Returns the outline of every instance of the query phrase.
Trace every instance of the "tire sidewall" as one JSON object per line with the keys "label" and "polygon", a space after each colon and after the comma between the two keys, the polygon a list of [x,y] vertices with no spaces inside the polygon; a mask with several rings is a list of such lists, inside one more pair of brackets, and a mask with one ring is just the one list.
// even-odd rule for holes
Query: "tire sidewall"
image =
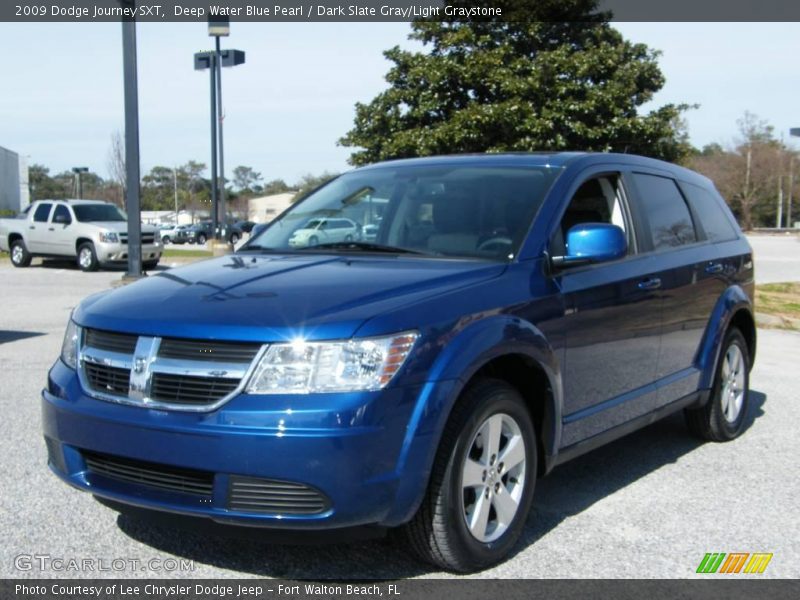
{"label": "tire sidewall", "polygon": [[[30,262],[30,256],[24,243],[22,240],[15,240],[11,245],[9,249],[9,253],[11,262],[13,266],[18,267],[23,267],[27,266]],[[13,259],[14,254],[14,250],[16,247],[20,247],[22,252],[22,259],[18,262]]]}
{"label": "tire sidewall", "polygon": [[[456,539],[459,547],[465,550],[463,560],[477,568],[484,568],[505,558],[516,542],[525,524],[531,506],[537,470],[536,442],[535,431],[528,412],[519,396],[509,392],[497,391],[480,400],[474,411],[464,424],[450,457],[442,488],[443,501],[448,508],[448,533]],[[480,426],[491,416],[500,413],[507,414],[517,422],[526,445],[526,462],[525,485],[519,507],[512,523],[503,535],[496,540],[487,543],[481,542],[472,536],[463,517],[461,473],[463,463],[472,441]]]}
{"label": "tire sidewall", "polygon": [[[715,381],[712,390],[712,417],[718,430],[728,439],[732,439],[738,436],[744,429],[749,408],[749,383],[750,359],[746,341],[738,329],[731,329],[725,338],[720,355],[715,376]],[[736,345],[742,354],[745,363],[744,382],[744,395],[742,407],[736,420],[732,423],[725,418],[722,403],[722,370],[726,355],[731,345]]]}

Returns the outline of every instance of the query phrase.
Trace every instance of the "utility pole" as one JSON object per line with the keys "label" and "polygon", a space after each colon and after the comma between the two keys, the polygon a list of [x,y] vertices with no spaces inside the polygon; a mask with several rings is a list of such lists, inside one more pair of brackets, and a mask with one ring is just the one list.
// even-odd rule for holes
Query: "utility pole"
{"label": "utility pole", "polygon": [[[125,119],[126,195],[126,208],[128,215],[128,270],[124,278],[137,279],[142,276],[140,180],[138,101],[138,85],[136,43],[136,19],[123,18],[122,25]],[[121,4],[133,8],[135,13],[136,4],[135,0],[122,0]]]}
{"label": "utility pole", "polygon": [[790,158],[789,177],[789,186],[788,193],[787,210],[787,214],[786,223],[788,228],[793,228],[792,215],[792,203],[793,199],[794,177],[793,171],[794,159],[794,154],[792,154]]}
{"label": "utility pole", "polygon": [[173,168],[174,184],[174,195],[175,217],[175,225],[178,226],[178,197],[177,174],[177,168]]}
{"label": "utility pole", "polygon": [[225,230],[227,221],[226,216],[226,196],[223,141],[223,122],[222,87],[221,77],[222,69],[222,59],[220,47],[220,36],[215,34],[215,54],[217,88],[217,110],[218,128],[219,160],[219,183],[220,187],[219,194],[220,220],[221,218],[220,231],[215,233],[218,239],[226,239]]}
{"label": "utility pole", "polygon": [[79,200],[83,198],[83,194],[82,179],[81,177],[82,173],[87,173],[89,169],[86,167],[75,167],[71,170],[76,176],[76,183],[75,181],[76,189],[76,196]]}

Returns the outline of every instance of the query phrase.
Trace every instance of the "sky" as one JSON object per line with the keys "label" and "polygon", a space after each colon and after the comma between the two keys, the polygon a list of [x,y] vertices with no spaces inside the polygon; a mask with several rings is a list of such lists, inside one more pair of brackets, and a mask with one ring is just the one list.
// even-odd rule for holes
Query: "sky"
{"label": "sky", "polygon": [[[239,164],[251,166],[267,180],[281,178],[292,184],[305,174],[346,170],[350,150],[335,143],[352,127],[355,102],[367,102],[387,86],[383,78],[390,65],[381,52],[393,46],[418,47],[407,39],[408,23],[235,23],[223,46],[246,51],[247,64],[223,71],[224,136],[226,173]],[[120,24],[116,23],[0,24],[4,77],[0,89],[0,145],[58,172],[83,165],[106,177],[111,134],[124,128]],[[663,52],[659,62],[667,83],[645,110],[670,102],[698,103],[701,107],[686,114],[691,142],[699,147],[712,142],[731,144],[736,137],[736,122],[747,109],[771,123],[779,135],[800,124],[800,23],[615,23],[630,41],[644,43]],[[138,25],[138,44],[141,164],[143,173],[155,165],[174,166],[193,160],[210,163],[209,73],[193,71],[192,53],[213,47],[204,23],[147,23]]]}

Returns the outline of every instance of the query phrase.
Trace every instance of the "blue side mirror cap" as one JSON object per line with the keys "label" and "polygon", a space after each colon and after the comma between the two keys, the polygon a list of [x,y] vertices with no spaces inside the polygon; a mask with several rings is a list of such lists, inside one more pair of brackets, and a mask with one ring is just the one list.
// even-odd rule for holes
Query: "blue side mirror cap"
{"label": "blue side mirror cap", "polygon": [[563,257],[554,257],[553,261],[555,265],[560,267],[577,266],[620,259],[627,254],[627,239],[624,231],[618,226],[605,223],[583,223],[574,226],[568,230],[566,239],[567,255]]}

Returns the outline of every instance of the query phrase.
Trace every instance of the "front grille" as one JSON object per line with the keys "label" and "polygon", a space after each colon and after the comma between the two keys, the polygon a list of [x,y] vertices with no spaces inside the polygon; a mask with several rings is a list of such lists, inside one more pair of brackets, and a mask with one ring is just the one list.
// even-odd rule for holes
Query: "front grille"
{"label": "front grille", "polygon": [[206,496],[212,496],[214,475],[209,472],[135,460],[87,451],[83,451],[82,454],[89,472],[116,480],[144,485],[149,487],[178,492]]}
{"label": "front grille", "polygon": [[[146,245],[153,244],[155,240],[155,235],[151,233],[141,233],[141,242]],[[127,244],[128,242],[127,234],[120,234],[120,242],[123,244]]]}
{"label": "front grille", "polygon": [[248,477],[232,476],[229,479],[228,508],[235,511],[280,514],[317,514],[325,511],[331,506],[327,497],[319,491],[303,484],[291,482]]}
{"label": "front grille", "polygon": [[85,333],[85,345],[91,347],[103,350],[133,355],[137,341],[137,336],[133,335],[103,331],[95,329],[87,329]]}
{"label": "front grille", "polygon": [[195,360],[237,363],[250,363],[256,355],[260,348],[260,344],[207,341],[172,339],[162,339],[159,349],[159,357],[174,359]]}
{"label": "front grille", "polygon": [[178,404],[196,405],[211,404],[231,393],[238,387],[240,380],[215,377],[203,377],[171,374],[157,372],[153,374],[150,395],[152,399],[163,402]]}
{"label": "front grille", "polygon": [[90,387],[94,390],[100,392],[111,393],[119,395],[127,395],[129,391],[130,377],[130,371],[126,369],[88,362],[84,362],[84,371]]}

